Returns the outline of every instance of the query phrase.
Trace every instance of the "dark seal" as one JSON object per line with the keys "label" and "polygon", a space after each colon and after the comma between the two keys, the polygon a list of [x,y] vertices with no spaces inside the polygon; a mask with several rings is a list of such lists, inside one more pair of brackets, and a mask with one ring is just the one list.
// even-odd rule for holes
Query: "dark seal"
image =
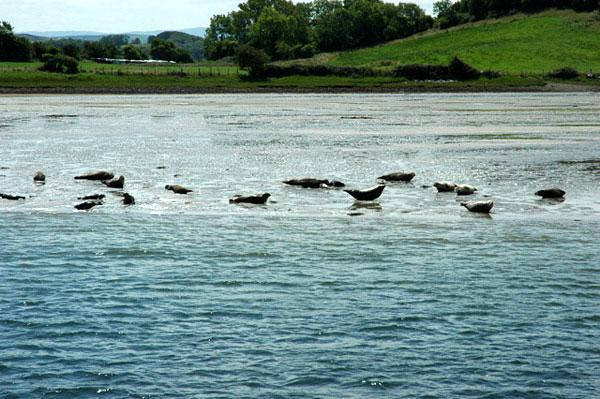
{"label": "dark seal", "polygon": [[90,180],[97,181],[110,180],[114,178],[114,174],[107,172],[103,171],[99,171],[97,172],[92,172],[84,175],[76,176],[75,179],[78,180]]}
{"label": "dark seal", "polygon": [[362,190],[343,190],[346,192],[357,200],[362,201],[373,201],[379,198],[382,194],[386,186],[384,185],[380,185],[370,188]]}
{"label": "dark seal", "polygon": [[267,202],[268,198],[272,196],[268,193],[264,193],[264,194],[252,196],[245,196],[237,195],[230,199],[229,202],[232,203],[245,203],[263,205]]}

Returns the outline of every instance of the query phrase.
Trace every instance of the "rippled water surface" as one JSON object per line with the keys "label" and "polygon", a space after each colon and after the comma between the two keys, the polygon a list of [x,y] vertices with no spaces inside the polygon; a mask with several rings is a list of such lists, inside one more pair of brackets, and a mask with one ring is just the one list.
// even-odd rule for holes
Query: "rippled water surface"
{"label": "rippled water surface", "polygon": [[[597,94],[428,94],[412,95],[34,96],[0,97],[0,193],[27,196],[26,201],[0,201],[0,398],[209,398],[226,397],[571,398],[600,398],[600,99]],[[390,185],[376,204],[355,203],[343,190],[300,190],[282,185],[281,180],[310,176],[336,179],[358,189],[374,185],[376,176],[396,170],[415,170],[414,183]],[[477,199],[494,198],[496,205],[490,218],[467,213],[454,194],[437,194],[429,186],[439,179],[477,185]],[[135,207],[123,207],[118,194],[97,183],[72,180],[75,175],[100,169],[126,176],[126,190],[137,198]],[[227,203],[231,195],[271,192],[267,206],[238,206]],[[74,212],[79,195],[107,193],[106,203],[90,212]],[[539,201],[533,194],[537,189],[559,185],[568,192],[565,202]],[[195,192],[182,197],[164,190],[165,184],[184,184]],[[32,175],[39,169],[47,174],[46,185],[33,186]]]}

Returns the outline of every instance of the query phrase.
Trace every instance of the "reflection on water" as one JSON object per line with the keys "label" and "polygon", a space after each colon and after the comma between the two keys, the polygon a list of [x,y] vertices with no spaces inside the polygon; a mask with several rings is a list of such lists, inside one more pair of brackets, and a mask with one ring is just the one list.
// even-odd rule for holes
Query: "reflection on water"
{"label": "reflection on water", "polygon": [[[0,96],[0,193],[26,196],[26,201],[0,201],[0,396],[15,397],[407,397],[589,398],[599,392],[600,293],[599,208],[600,101],[597,94],[466,94],[360,95],[68,96]],[[284,179],[312,177],[344,181],[349,187],[373,187],[377,176],[400,170],[417,172],[412,184],[389,184],[377,202],[357,202],[341,189],[297,189],[283,184]],[[439,193],[431,186],[438,180],[475,185],[480,190],[468,199],[494,199],[492,216],[468,213],[454,193]],[[125,176],[125,191],[135,196],[136,206],[123,207],[119,190],[110,191],[100,183],[73,180],[73,176],[99,169]],[[266,206],[230,205],[231,196],[270,192],[272,196]],[[107,193],[104,204],[89,212],[74,212],[78,196]],[[567,192],[566,201],[540,201],[534,192],[557,185]],[[195,190],[186,196],[164,190],[166,184],[180,184]],[[47,175],[46,185],[34,185],[31,177],[40,169]]]}

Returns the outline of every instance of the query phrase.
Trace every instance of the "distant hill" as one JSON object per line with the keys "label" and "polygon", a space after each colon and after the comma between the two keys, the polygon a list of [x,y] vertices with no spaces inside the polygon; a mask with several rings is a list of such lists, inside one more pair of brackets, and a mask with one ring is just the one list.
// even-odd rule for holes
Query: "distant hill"
{"label": "distant hill", "polygon": [[533,15],[519,15],[469,24],[440,31],[431,31],[408,38],[373,47],[338,53],[324,54],[303,62],[322,63],[345,66],[357,66],[390,67],[403,64],[447,64],[452,57],[458,56],[463,60],[481,70],[493,70],[517,73],[522,72],[541,73],[567,66],[575,68],[581,72],[600,71],[600,21],[595,14],[553,10]]}
{"label": "distant hill", "polygon": [[70,38],[74,36],[79,36],[77,37],[86,36],[101,36],[106,35],[106,33],[90,31],[32,31],[30,32],[24,32],[22,33],[40,37],[49,38]]}
{"label": "distant hill", "polygon": [[205,37],[206,35],[206,28],[198,27],[200,28],[194,28],[184,29],[178,30],[181,32],[187,33],[196,36]]}
{"label": "distant hill", "polygon": [[17,34],[17,36],[26,38],[27,39],[33,42],[49,40],[50,39],[45,37],[39,36],[37,36],[29,34]]}
{"label": "distant hill", "polygon": [[[87,31],[41,31],[39,32],[33,31],[19,33],[19,36],[28,38],[33,41],[42,41],[52,39],[70,39],[88,41],[99,41],[102,37],[110,34],[110,33]],[[155,36],[166,30],[156,30],[154,31],[138,31],[121,33],[130,36],[131,40],[138,38],[144,43],[146,42],[149,36]],[[193,28],[178,30],[181,32],[187,33],[191,35],[200,36],[204,36],[207,29],[200,27],[197,28]]]}
{"label": "distant hill", "polygon": [[163,40],[170,41],[174,43],[179,47],[183,48],[189,52],[194,60],[200,60],[204,59],[204,39],[201,37],[182,32],[176,31],[168,31],[160,33],[156,36]]}

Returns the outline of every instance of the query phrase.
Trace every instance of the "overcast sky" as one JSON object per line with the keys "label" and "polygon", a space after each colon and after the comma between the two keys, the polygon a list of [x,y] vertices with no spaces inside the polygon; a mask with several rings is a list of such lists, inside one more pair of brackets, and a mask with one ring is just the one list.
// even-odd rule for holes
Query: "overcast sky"
{"label": "overcast sky", "polygon": [[[208,26],[211,16],[215,14],[226,13],[235,9],[242,0],[0,0],[0,19],[10,22],[18,32],[29,31],[53,31],[80,30],[113,33],[135,31],[177,29]],[[433,0],[412,0],[430,12]]]}

